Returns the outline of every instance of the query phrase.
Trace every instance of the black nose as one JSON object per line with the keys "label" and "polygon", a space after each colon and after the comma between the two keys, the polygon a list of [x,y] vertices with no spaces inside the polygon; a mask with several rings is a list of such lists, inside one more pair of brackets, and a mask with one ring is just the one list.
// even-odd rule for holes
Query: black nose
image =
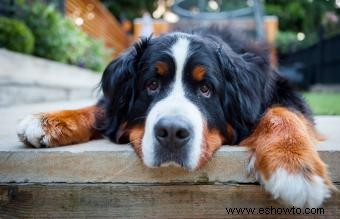
{"label": "black nose", "polygon": [[185,145],[190,139],[192,130],[190,124],[182,119],[181,119],[174,117],[166,117],[160,119],[155,126],[155,136],[157,140],[160,144],[162,146],[174,149],[177,149]]}

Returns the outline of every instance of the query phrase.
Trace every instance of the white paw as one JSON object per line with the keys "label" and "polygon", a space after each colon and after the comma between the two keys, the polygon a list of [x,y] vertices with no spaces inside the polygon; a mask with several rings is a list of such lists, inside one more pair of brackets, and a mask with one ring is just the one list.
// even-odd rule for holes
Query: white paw
{"label": "white paw", "polygon": [[330,190],[321,177],[314,175],[308,178],[302,173],[298,174],[294,174],[288,173],[284,168],[278,168],[271,176],[268,181],[262,178],[262,182],[266,190],[272,194],[275,199],[279,199],[283,200],[287,204],[292,205],[296,207],[308,207],[312,208],[320,206],[326,198],[330,197]]}
{"label": "white paw", "polygon": [[249,162],[246,168],[247,171],[249,175],[253,175],[257,181],[259,181],[262,185],[262,179],[259,174],[256,170],[255,168],[255,164],[256,158],[255,153],[252,153],[249,159]]}
{"label": "white paw", "polygon": [[255,174],[255,167],[256,155],[255,157],[254,153],[252,153],[249,159],[249,162],[246,169],[249,174]]}
{"label": "white paw", "polygon": [[48,137],[45,134],[42,127],[41,122],[41,115],[36,114],[38,115],[32,115],[28,116],[20,122],[17,128],[17,134],[20,140],[21,141],[26,144],[37,148],[44,147],[48,147],[49,145]]}

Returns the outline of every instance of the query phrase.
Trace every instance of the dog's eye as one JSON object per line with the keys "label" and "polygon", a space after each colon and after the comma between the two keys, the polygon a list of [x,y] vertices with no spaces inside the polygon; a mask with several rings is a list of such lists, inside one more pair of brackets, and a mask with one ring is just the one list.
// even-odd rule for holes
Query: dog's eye
{"label": "dog's eye", "polygon": [[210,97],[211,91],[211,89],[209,85],[205,83],[203,84],[201,84],[199,88],[199,90],[203,96],[208,97]]}
{"label": "dog's eye", "polygon": [[146,88],[147,86],[147,89],[150,94],[154,94],[156,92],[160,89],[160,85],[159,81],[155,80],[152,80],[148,82]]}

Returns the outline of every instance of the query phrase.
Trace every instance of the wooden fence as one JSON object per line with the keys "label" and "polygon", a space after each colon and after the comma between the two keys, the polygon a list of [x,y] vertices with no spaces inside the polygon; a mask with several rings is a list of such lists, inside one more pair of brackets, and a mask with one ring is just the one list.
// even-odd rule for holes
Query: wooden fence
{"label": "wooden fence", "polygon": [[286,66],[293,65],[294,63],[298,63],[302,64],[303,82],[302,82],[304,87],[308,87],[314,84],[340,84],[340,35],[336,35],[331,38],[327,39],[322,39],[316,44],[312,46],[298,51],[287,55],[280,63]]}
{"label": "wooden fence", "polygon": [[75,21],[86,32],[92,37],[102,39],[105,43],[106,47],[114,49],[112,56],[115,57],[130,45],[130,40],[128,36],[121,28],[119,23],[113,15],[97,0],[65,0],[65,15],[69,17]]}

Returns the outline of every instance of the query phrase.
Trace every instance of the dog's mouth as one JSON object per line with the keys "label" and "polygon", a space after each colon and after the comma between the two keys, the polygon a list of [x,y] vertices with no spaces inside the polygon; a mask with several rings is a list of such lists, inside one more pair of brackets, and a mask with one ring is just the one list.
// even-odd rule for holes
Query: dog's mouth
{"label": "dog's mouth", "polygon": [[171,162],[166,162],[159,165],[159,167],[175,167],[182,168],[186,169],[185,168],[183,165],[183,163],[178,164],[180,163],[171,161],[169,161]]}
{"label": "dog's mouth", "polygon": [[155,152],[154,165],[152,166],[157,167],[179,167],[189,171],[193,169],[194,168],[190,167],[187,161],[187,153],[182,151],[174,152],[168,152],[165,150],[157,150],[156,154]]}

